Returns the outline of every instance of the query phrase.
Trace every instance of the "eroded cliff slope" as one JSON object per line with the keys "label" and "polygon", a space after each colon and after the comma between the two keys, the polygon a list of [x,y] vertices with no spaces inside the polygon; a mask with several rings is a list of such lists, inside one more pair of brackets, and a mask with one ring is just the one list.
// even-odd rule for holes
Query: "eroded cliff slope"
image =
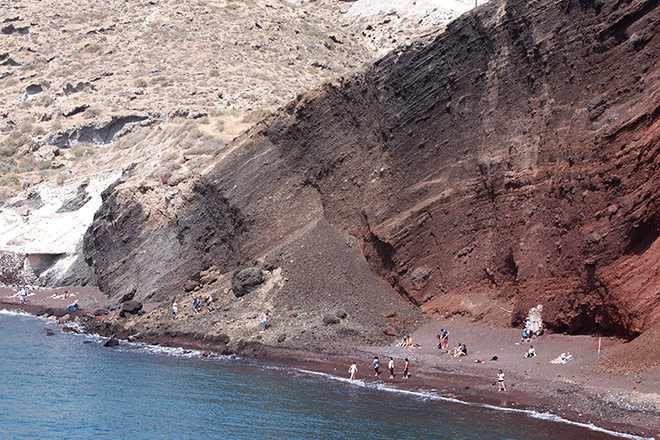
{"label": "eroded cliff slope", "polygon": [[[194,181],[171,187],[125,181],[109,192],[85,239],[85,254],[105,292],[118,298],[134,285],[145,286],[137,296],[161,300],[178,294],[208,266],[225,277],[258,259],[286,279],[264,294],[279,316],[292,322],[291,308],[315,310],[346,309],[361,324],[376,322],[391,309],[406,312],[406,318],[392,325],[398,331],[410,327],[413,309],[444,315],[460,314],[505,325],[518,323],[531,305],[544,304],[547,325],[558,331],[611,333],[634,337],[660,319],[659,171],[660,97],[659,41],[656,31],[660,17],[657,1],[505,0],[492,2],[456,20],[430,44],[419,44],[381,59],[364,73],[300,97],[226,147],[215,166]],[[170,258],[156,258],[169,243]],[[267,302],[247,304],[256,311]]]}

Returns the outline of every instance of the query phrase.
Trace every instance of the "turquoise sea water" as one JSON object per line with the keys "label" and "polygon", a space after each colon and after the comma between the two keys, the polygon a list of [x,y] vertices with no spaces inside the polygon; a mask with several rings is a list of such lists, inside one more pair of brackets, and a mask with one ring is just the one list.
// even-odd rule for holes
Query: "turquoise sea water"
{"label": "turquoise sea water", "polygon": [[[100,342],[85,336],[60,333],[53,324],[30,317],[0,314],[0,439],[343,439],[576,439],[585,440],[615,438],[606,434],[578,427],[533,418],[525,415],[434,400],[388,391],[365,388],[321,376],[264,367],[241,360],[201,360],[148,352],[145,348],[124,345],[116,349],[103,348]],[[46,336],[47,327],[56,331],[53,336]]]}

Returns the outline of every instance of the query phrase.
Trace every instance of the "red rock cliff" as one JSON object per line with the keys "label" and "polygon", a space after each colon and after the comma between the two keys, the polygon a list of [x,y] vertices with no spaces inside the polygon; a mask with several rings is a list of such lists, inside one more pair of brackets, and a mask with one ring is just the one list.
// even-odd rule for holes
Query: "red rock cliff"
{"label": "red rock cliff", "polygon": [[[366,73],[298,99],[227,148],[214,170],[204,177],[243,222],[225,270],[256,257],[295,252],[293,243],[343,239],[332,231],[347,231],[361,240],[364,258],[399,294],[429,313],[461,314],[505,324],[520,322],[530,305],[544,304],[546,322],[555,330],[581,333],[602,332],[634,336],[660,320],[659,166],[660,110],[660,41],[656,32],[660,19],[658,1],[649,0],[506,0],[494,1],[461,18],[431,42],[395,52],[376,63]],[[317,274],[330,273],[338,263],[330,256],[301,261]],[[369,293],[369,300],[377,302],[380,287],[360,284],[348,295]],[[341,274],[350,281],[367,265],[352,265]],[[309,281],[306,288],[323,290],[323,275]],[[94,226],[112,234],[114,225]],[[286,257],[277,262],[287,271]],[[94,245],[85,251],[94,255]]]}

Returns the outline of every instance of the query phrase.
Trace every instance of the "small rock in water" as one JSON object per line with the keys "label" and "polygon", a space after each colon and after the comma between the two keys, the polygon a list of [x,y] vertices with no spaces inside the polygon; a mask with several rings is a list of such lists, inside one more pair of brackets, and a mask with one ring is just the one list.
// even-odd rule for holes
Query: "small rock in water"
{"label": "small rock in water", "polygon": [[119,341],[115,336],[111,336],[103,345],[105,347],[115,347],[119,345]]}

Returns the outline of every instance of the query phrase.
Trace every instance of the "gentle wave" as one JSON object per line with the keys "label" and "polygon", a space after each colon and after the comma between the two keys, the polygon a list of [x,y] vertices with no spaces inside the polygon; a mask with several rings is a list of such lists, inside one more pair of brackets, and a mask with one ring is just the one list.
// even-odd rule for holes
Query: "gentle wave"
{"label": "gentle wave", "polygon": [[[236,359],[237,357],[233,355],[227,356],[210,352],[205,356],[203,351],[197,350],[187,349],[180,347],[169,347],[142,342],[130,341],[122,339],[117,339],[121,344],[113,349],[120,351],[139,351],[154,355],[162,355],[188,359],[198,358],[205,360],[223,360]],[[82,334],[86,337],[101,344],[102,344],[111,338],[101,336],[97,334]]]}
{"label": "gentle wave", "polygon": [[0,315],[11,316],[13,316],[34,317],[34,315],[28,313],[23,311],[18,310],[14,310],[0,309]]}
{"label": "gentle wave", "polygon": [[579,422],[563,418],[557,415],[550,413],[543,413],[533,410],[504,407],[488,404],[470,402],[450,397],[443,396],[429,391],[415,391],[402,389],[380,383],[372,382],[366,382],[363,380],[349,380],[351,379],[325,373],[302,369],[294,369],[299,372],[310,375],[319,376],[331,380],[346,383],[355,386],[411,396],[427,400],[434,400],[448,402],[500,411],[524,414],[533,418],[548,421],[563,423],[584,428],[622,438],[633,440],[656,440],[652,437],[643,437],[627,433],[610,430],[598,426],[592,423]]}
{"label": "gentle wave", "polygon": [[[406,395],[427,400],[435,400],[507,412],[511,412],[528,415],[533,418],[542,420],[568,424],[611,435],[632,440],[656,440],[652,437],[643,437],[621,432],[606,429],[591,423],[579,422],[563,418],[551,413],[543,413],[532,410],[504,407],[488,404],[470,402],[451,397],[443,396],[433,392],[407,390],[398,388],[381,383],[364,381],[359,379],[353,380],[347,378],[326,373],[303,369],[295,368],[294,371],[309,375],[322,377],[326,379],[364,388]],[[189,359],[195,358],[215,360],[221,360],[240,359],[234,355],[227,356],[211,353],[210,357],[202,357],[203,351],[186,349],[179,347],[168,347],[140,342],[133,342],[119,339],[120,345],[114,349],[121,350],[128,346],[132,350],[139,350],[150,354],[170,356]],[[22,311],[0,309],[0,315],[30,317],[39,319],[39,317]],[[84,337],[99,343],[103,343],[111,338],[89,333],[79,333]],[[264,369],[283,370],[282,367],[261,365]],[[83,327],[76,323],[76,329]]]}

